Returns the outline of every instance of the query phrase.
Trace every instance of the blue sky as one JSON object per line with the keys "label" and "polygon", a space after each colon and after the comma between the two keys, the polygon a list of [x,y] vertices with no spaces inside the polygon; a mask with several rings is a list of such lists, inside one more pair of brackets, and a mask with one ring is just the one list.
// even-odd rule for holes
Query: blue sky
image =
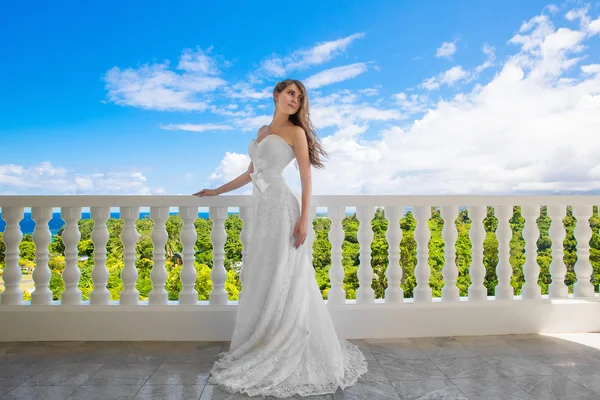
{"label": "blue sky", "polygon": [[[0,194],[190,194],[205,187],[216,187],[242,173],[248,165],[247,147],[260,125],[269,124],[273,109],[269,92],[277,81],[290,77],[307,83],[316,129],[331,157],[327,169],[314,173],[313,194],[438,194],[596,192],[600,187],[600,152],[595,138],[600,121],[600,9],[596,3],[529,1],[425,2],[392,1],[296,2],[99,2],[84,5],[80,2],[4,2],[0,10],[1,89],[0,94]],[[292,162],[285,173],[291,186],[299,187],[298,172]],[[234,193],[250,193],[250,184]]]}

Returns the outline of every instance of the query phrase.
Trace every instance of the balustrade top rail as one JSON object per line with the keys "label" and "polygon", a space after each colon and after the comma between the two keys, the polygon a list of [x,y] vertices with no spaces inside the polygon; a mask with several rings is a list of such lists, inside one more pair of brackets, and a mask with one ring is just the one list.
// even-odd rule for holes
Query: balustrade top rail
{"label": "balustrade top rail", "polygon": [[[321,207],[336,206],[367,206],[371,205],[386,206],[396,206],[400,205],[413,206],[433,205],[438,206],[467,206],[558,205],[600,205],[600,195],[312,195],[311,200],[311,206]],[[0,196],[0,207],[87,207],[170,206],[197,206],[201,207],[220,206],[234,207],[251,205],[252,195],[224,195],[204,197],[196,197],[191,195],[173,195],[163,196],[151,195],[145,196],[131,195],[62,195],[50,196],[40,195],[36,196],[22,195]]]}

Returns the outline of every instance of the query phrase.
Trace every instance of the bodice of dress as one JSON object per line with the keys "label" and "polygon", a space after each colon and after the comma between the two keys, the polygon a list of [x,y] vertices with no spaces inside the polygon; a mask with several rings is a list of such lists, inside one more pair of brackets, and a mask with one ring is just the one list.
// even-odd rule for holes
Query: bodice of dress
{"label": "bodice of dress", "polygon": [[270,178],[283,178],[282,171],[295,157],[293,149],[284,139],[277,135],[272,133],[264,137],[259,141],[252,139],[248,149],[248,153],[253,163],[254,171],[250,176],[252,182],[259,192],[264,192],[269,185]]}

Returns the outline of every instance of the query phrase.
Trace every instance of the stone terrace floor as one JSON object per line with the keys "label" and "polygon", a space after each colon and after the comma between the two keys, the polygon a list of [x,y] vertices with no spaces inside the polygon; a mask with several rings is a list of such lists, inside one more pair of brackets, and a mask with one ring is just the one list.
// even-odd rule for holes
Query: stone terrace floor
{"label": "stone terrace floor", "polygon": [[[600,334],[566,334],[552,336],[524,335],[372,340],[351,340],[362,349],[369,361],[369,372],[354,386],[327,396],[307,397],[303,399],[446,399],[492,400],[497,399],[561,399],[600,399]],[[40,399],[47,400],[70,399],[101,400],[120,399],[249,399],[242,395],[230,395],[207,383],[208,373],[218,353],[228,349],[228,342],[47,342],[7,343],[0,343],[0,399]]]}

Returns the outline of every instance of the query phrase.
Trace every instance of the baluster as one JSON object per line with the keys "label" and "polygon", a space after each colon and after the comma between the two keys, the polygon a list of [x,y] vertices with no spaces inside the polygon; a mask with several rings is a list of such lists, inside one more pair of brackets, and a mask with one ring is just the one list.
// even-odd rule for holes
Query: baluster
{"label": "baluster", "polygon": [[402,237],[402,233],[399,224],[404,206],[386,206],[384,209],[386,218],[388,222],[388,228],[386,233],[386,237],[388,244],[388,265],[386,269],[386,274],[388,286],[385,290],[385,303],[402,303],[404,300],[404,293],[400,285],[403,274],[402,268],[400,264],[400,251],[399,247]]}
{"label": "baluster", "polygon": [[243,290],[243,285],[245,274],[245,267],[247,262],[249,262],[250,252],[249,250],[253,224],[253,208],[250,206],[240,207],[240,217],[243,223],[241,232],[240,233],[240,239],[242,243],[242,267],[239,272],[239,276],[241,284],[241,289],[238,295],[238,304],[240,304],[242,300]]}
{"label": "baluster", "polygon": [[138,272],[135,264],[136,260],[136,244],[139,238],[139,235],[136,228],[136,222],[139,218],[139,207],[120,207],[120,215],[124,222],[124,226],[120,236],[123,243],[123,258],[124,266],[121,274],[121,278],[123,282],[123,289],[120,294],[120,300],[119,304],[126,305],[137,305],[139,302],[139,292],[136,288],[136,284],[138,276]]}
{"label": "baluster", "polygon": [[51,271],[48,264],[49,258],[49,251],[48,247],[51,240],[51,234],[48,223],[52,216],[52,207],[32,207],[32,218],[36,223],[32,237],[36,248],[36,265],[33,272],[33,280],[35,284],[35,288],[31,295],[31,305],[51,305],[53,294],[49,288],[49,284],[51,276]]}
{"label": "baluster", "polygon": [[65,285],[65,289],[61,294],[61,305],[81,305],[82,299],[82,291],[79,289],[80,271],[78,264],[78,244],[81,238],[78,223],[81,217],[82,211],[82,207],[63,207],[61,210],[61,217],[65,222],[65,227],[62,234],[62,238],[65,248],[65,269],[63,270],[62,277]]}
{"label": "baluster", "polygon": [[564,225],[563,220],[566,214],[566,207],[563,205],[552,205],[548,207],[548,214],[551,219],[550,231],[550,235],[552,243],[552,260],[550,266],[552,281],[549,287],[549,298],[568,298],[568,288],[565,283],[566,267],[563,260],[564,256],[564,240],[566,235],[566,231]]}
{"label": "baluster", "polygon": [[194,305],[198,304],[198,293],[195,287],[197,273],[194,265],[195,259],[195,250],[194,246],[197,239],[197,235],[194,223],[198,217],[198,206],[187,206],[179,208],[180,213],[183,223],[181,234],[181,239],[183,247],[183,265],[181,271],[180,278],[182,285],[182,289],[179,294],[179,304]]}
{"label": "baluster", "polygon": [[329,276],[331,288],[328,292],[328,305],[336,305],[345,304],[346,300],[346,293],[343,287],[343,283],[345,275],[342,265],[342,247],[345,234],[342,225],[343,218],[345,217],[345,207],[341,206],[332,206],[328,208],[327,214],[331,222],[331,227],[328,236],[331,246],[331,266],[329,272]]}
{"label": "baluster", "polygon": [[498,220],[498,226],[496,230],[496,235],[498,242],[498,251],[499,261],[496,267],[496,272],[498,279],[498,283],[495,287],[495,300],[510,300],[514,299],[514,290],[511,284],[511,279],[513,272],[510,262],[510,241],[512,237],[512,232],[509,221],[513,214],[513,206],[498,206],[495,210],[496,216]]}
{"label": "baluster", "polygon": [[20,288],[20,283],[22,276],[21,268],[18,263],[20,256],[19,245],[22,239],[22,233],[19,224],[24,216],[24,207],[4,207],[2,210],[2,216],[6,223],[3,239],[6,247],[5,266],[2,277],[4,281],[5,289],[0,295],[1,305],[19,305],[23,304],[23,292]]}
{"label": "baluster", "polygon": [[458,233],[455,221],[458,216],[458,207],[454,206],[442,206],[440,212],[441,216],[444,221],[444,226],[442,231],[442,235],[445,247],[444,252],[445,262],[442,269],[442,273],[444,280],[444,285],[442,288],[442,301],[447,302],[456,301],[460,301],[460,293],[457,286],[458,268],[456,264],[456,250],[455,246],[458,235]]}
{"label": "baluster", "polygon": [[472,244],[472,262],[469,271],[471,278],[471,284],[468,290],[468,295],[469,301],[481,301],[487,299],[487,289],[484,285],[485,274],[486,272],[483,262],[483,245],[485,238],[485,230],[483,225],[483,221],[486,215],[486,206],[469,206],[467,211],[472,222],[469,234]]}
{"label": "baluster", "polygon": [[575,297],[594,297],[594,289],[591,280],[593,269],[589,259],[590,255],[590,247],[589,243],[592,236],[592,231],[589,222],[589,220],[593,213],[593,206],[589,205],[583,206],[573,206],[573,214],[577,220],[574,233],[577,243],[577,260],[574,267],[577,279],[574,285],[573,290]]}
{"label": "baluster", "polygon": [[106,254],[106,248],[109,238],[109,234],[106,223],[110,215],[110,207],[91,207],[91,217],[94,221],[94,228],[91,236],[94,246],[94,266],[92,272],[92,279],[94,288],[90,295],[90,305],[108,305],[110,301],[110,293],[106,287],[109,274],[106,264],[107,257]]}
{"label": "baluster", "polygon": [[540,214],[539,206],[532,205],[522,206],[522,212],[525,219],[525,225],[523,231],[525,242],[525,251],[526,261],[523,268],[525,283],[522,288],[522,297],[525,299],[536,299],[541,298],[541,288],[538,283],[540,268],[537,262],[537,241],[539,237],[539,231],[536,221]]}
{"label": "baluster", "polygon": [[358,271],[359,287],[356,292],[356,304],[363,304],[374,303],[374,290],[372,289],[373,271],[371,264],[371,245],[374,235],[371,224],[375,211],[373,206],[359,206],[356,210],[357,219],[359,220],[358,241],[360,245],[359,266]]}
{"label": "baluster", "polygon": [[224,222],[227,216],[227,207],[219,206],[209,207],[209,217],[213,222],[213,227],[210,235],[213,245],[213,267],[211,271],[211,279],[213,284],[213,288],[209,295],[209,303],[212,305],[224,305],[228,303],[228,294],[224,287],[226,279],[226,271],[224,265],[224,246],[227,236],[224,226]]}
{"label": "baluster", "polygon": [[428,225],[428,221],[431,217],[431,210],[430,206],[415,206],[414,210],[416,222],[415,237],[417,248],[417,264],[414,272],[417,285],[414,289],[414,302],[428,302],[432,301],[432,290],[429,284],[430,276],[430,267],[428,263],[428,246],[431,235]]}
{"label": "baluster", "polygon": [[164,305],[168,304],[168,294],[165,289],[165,285],[167,277],[167,272],[165,266],[165,248],[168,238],[168,234],[165,227],[165,223],[169,215],[169,206],[156,206],[151,208],[151,218],[154,222],[154,226],[151,234],[151,238],[153,245],[153,266],[150,274],[152,282],[152,289],[149,294],[149,305]]}

